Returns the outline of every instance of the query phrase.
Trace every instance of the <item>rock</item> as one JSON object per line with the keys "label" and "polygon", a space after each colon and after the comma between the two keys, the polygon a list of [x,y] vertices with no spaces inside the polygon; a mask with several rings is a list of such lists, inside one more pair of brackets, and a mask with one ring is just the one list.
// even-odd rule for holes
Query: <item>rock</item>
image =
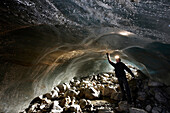
{"label": "rock", "polygon": [[132,107],[130,108],[129,109],[129,113],[147,113],[145,110]]}
{"label": "rock", "polygon": [[47,93],[43,95],[43,98],[52,99],[52,93]]}
{"label": "rock", "polygon": [[102,95],[108,97],[110,97],[112,93],[116,93],[117,92],[115,88],[114,87],[106,86],[102,91]]}
{"label": "rock", "polygon": [[86,99],[80,99],[79,106],[80,104],[81,109],[85,108],[88,103],[87,103]]}
{"label": "rock", "polygon": [[109,76],[109,74],[105,73],[104,72],[103,76],[108,78]]}
{"label": "rock", "polygon": [[165,86],[162,84],[162,83],[150,80],[149,79],[148,86],[153,87]]}
{"label": "rock", "polygon": [[53,90],[51,91],[52,97],[52,99],[54,99],[58,98],[58,94],[57,90]]}
{"label": "rock", "polygon": [[100,84],[97,84],[97,88],[100,92],[101,91],[104,89],[104,85]]}
{"label": "rock", "polygon": [[62,109],[60,105],[59,107],[59,102],[58,101],[54,101],[52,107],[51,112],[54,113],[58,113],[63,112],[63,107]]}
{"label": "rock", "polygon": [[80,92],[78,96],[80,99],[85,97],[85,92],[84,94],[85,88],[82,87],[77,90]]}
{"label": "rock", "polygon": [[121,93],[116,92],[118,93],[113,92],[111,95],[111,99],[117,100],[121,100]]}
{"label": "rock", "polygon": [[76,92],[76,91],[72,89],[69,89],[65,92],[64,97],[67,97],[68,96],[72,98],[73,97],[77,97],[80,91],[78,92]]}
{"label": "rock", "polygon": [[120,101],[118,104],[118,111],[122,112],[123,111],[128,112],[129,106],[127,102],[128,101]]}
{"label": "rock", "polygon": [[166,88],[166,92],[170,97],[170,87],[168,87]]}
{"label": "rock", "polygon": [[98,108],[97,113],[113,113],[115,112],[108,108],[102,108],[104,109],[99,109]]}
{"label": "rock", "polygon": [[62,93],[66,91],[67,87],[65,84],[60,84],[56,87],[59,89],[60,93]]}
{"label": "rock", "polygon": [[138,92],[138,96],[137,99],[143,101],[146,99],[146,95],[145,92]]}
{"label": "rock", "polygon": [[166,103],[167,101],[167,100],[163,95],[162,93],[158,91],[159,92],[155,92],[155,98],[158,102],[162,103]]}
{"label": "rock", "polygon": [[152,108],[151,105],[147,105],[145,108],[146,111],[150,112]]}
{"label": "rock", "polygon": [[58,92],[60,91],[58,87],[55,87],[51,90],[54,90]]}
{"label": "rock", "polygon": [[153,113],[161,113],[162,109],[158,107],[153,107],[152,112]]}
{"label": "rock", "polygon": [[65,98],[61,100],[60,101],[59,105],[62,107],[66,106],[71,103],[71,99],[72,98],[69,97]]}
{"label": "rock", "polygon": [[34,103],[33,105],[28,108],[29,109],[25,111],[29,113],[36,112],[36,109],[39,109],[40,105],[39,103]]}
{"label": "rock", "polygon": [[112,82],[117,83],[118,83],[118,78],[114,77],[112,77]]}
{"label": "rock", "polygon": [[84,91],[85,95],[85,98],[90,99],[94,99],[99,97],[99,92],[92,87],[88,87],[90,88],[86,88]]}
{"label": "rock", "polygon": [[52,101],[46,98],[43,98],[41,103],[46,104],[50,104],[51,102]]}
{"label": "rock", "polygon": [[79,86],[81,82],[79,80],[75,80],[74,82],[74,86],[77,87]]}
{"label": "rock", "polygon": [[65,86],[66,84],[66,90],[70,89],[71,87],[69,83],[64,83]]}
{"label": "rock", "polygon": [[41,103],[42,101],[42,96],[40,96],[35,98],[29,103],[32,104],[37,103]]}
{"label": "rock", "polygon": [[70,106],[69,111],[74,112],[81,112],[81,109],[79,105],[78,104],[74,104]]}

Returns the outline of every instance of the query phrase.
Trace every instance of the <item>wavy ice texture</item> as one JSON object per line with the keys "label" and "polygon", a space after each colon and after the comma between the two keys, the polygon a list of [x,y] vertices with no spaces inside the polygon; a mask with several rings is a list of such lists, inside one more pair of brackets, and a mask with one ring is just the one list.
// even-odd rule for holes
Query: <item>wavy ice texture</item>
{"label": "wavy ice texture", "polygon": [[67,82],[74,77],[81,77],[102,72],[112,72],[113,68],[108,63],[106,59],[105,52],[111,52],[112,59],[115,54],[119,54],[124,62],[137,67],[150,77],[169,85],[170,77],[169,67],[170,63],[169,58],[170,40],[169,36],[170,10],[169,11],[170,4],[168,0],[163,0],[159,1],[155,0],[150,1],[144,0],[132,2],[128,0],[47,0],[4,0],[6,1],[1,0],[0,3],[1,10],[0,25],[0,62],[1,60],[0,69],[0,111],[5,112],[17,112],[26,108],[34,97],[50,91],[53,86],[63,82]]}

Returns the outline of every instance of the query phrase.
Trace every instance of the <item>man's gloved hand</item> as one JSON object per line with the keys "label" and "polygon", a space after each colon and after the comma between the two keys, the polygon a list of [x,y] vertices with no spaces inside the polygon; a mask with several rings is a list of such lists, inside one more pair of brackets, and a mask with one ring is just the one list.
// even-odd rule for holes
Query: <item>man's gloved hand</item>
{"label": "man's gloved hand", "polygon": [[110,53],[106,53],[107,57],[109,54]]}

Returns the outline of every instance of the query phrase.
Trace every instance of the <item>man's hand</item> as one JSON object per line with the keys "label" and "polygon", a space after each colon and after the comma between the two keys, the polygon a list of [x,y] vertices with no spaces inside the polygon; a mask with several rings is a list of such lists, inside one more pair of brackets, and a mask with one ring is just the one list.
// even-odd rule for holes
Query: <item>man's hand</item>
{"label": "man's hand", "polygon": [[107,56],[109,56],[109,53],[106,53]]}

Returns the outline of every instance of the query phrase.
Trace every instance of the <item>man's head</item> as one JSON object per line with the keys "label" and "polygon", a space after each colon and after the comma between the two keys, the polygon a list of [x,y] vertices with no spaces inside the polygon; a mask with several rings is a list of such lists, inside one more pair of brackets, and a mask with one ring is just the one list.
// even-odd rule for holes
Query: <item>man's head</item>
{"label": "man's head", "polygon": [[119,56],[117,55],[115,56],[116,62],[120,62],[121,60]]}

